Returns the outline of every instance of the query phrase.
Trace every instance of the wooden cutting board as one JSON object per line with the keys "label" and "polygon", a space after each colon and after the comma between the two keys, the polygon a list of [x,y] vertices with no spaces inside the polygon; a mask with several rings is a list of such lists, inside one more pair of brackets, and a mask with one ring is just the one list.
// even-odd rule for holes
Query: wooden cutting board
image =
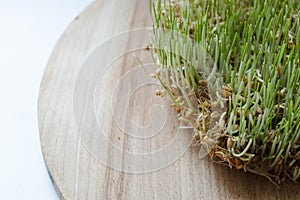
{"label": "wooden cutting board", "polygon": [[[213,163],[209,158],[199,159],[199,147],[190,146],[192,130],[186,128],[176,120],[176,116],[168,101],[155,95],[155,91],[159,88],[156,81],[149,78],[137,61],[136,57],[142,58],[144,63],[151,62],[149,55],[144,49],[147,43],[147,32],[150,30],[143,27],[151,26],[149,1],[135,0],[101,0],[93,2],[83,13],[78,16],[61,37],[52,54],[47,67],[41,84],[38,107],[39,130],[42,148],[46,164],[51,178],[61,199],[247,199],[299,199],[300,185],[288,181],[278,189],[269,181],[265,178],[235,170]],[[151,65],[144,67],[151,70]],[[130,31],[137,28],[143,28]]]}

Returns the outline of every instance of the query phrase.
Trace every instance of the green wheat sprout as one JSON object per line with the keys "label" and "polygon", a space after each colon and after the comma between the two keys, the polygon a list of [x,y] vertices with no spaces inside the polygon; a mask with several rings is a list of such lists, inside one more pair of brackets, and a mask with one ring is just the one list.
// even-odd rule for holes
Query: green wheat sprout
{"label": "green wheat sprout", "polygon": [[[288,177],[295,182],[300,176],[300,5],[297,0],[217,0],[213,1],[203,0],[159,1],[151,1],[151,11],[154,23],[153,28],[154,35],[152,39],[153,51],[153,59],[157,62],[158,72],[152,76],[159,80],[164,92],[169,98],[178,114],[178,118],[194,128],[195,144],[204,145],[208,153],[213,160],[238,169],[262,175],[277,183],[281,182]],[[211,74],[215,74],[213,79],[208,80]],[[166,36],[167,29],[170,33]]]}

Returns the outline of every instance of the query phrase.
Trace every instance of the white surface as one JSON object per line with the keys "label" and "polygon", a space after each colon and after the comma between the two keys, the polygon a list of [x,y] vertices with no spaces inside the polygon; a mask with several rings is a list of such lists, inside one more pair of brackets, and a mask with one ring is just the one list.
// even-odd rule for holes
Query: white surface
{"label": "white surface", "polygon": [[91,0],[24,0],[0,0],[0,92],[1,90],[0,102],[0,199],[45,200],[54,200],[58,198],[49,178],[45,167],[40,146],[37,121],[37,103],[39,86],[46,65],[49,57],[57,41],[63,32],[76,16],[87,6],[93,1]]}

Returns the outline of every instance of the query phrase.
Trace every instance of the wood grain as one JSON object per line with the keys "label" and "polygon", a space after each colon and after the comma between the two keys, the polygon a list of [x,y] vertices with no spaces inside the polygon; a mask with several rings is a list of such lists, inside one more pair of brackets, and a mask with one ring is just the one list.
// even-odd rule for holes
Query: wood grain
{"label": "wood grain", "polygon": [[[98,64],[101,72],[101,60],[89,57],[101,43],[115,35],[131,29],[151,26],[148,1],[134,0],[99,0],[90,5],[83,13],[78,16],[65,32],[57,44],[49,60],[41,85],[38,106],[39,129],[42,148],[47,167],[61,199],[205,199],[297,199],[300,192],[299,184],[287,182],[278,189],[265,178],[235,170],[213,163],[207,158],[200,160],[198,156],[199,148],[191,147],[178,159],[163,168],[146,173],[129,173],[108,167],[106,165],[119,166],[125,170],[139,168],[144,164],[130,159],[113,147],[116,146],[124,151],[141,152],[150,152],[164,147],[178,133],[180,124],[177,122],[175,114],[167,101],[154,95],[156,89],[155,84],[143,87],[144,91],[137,91],[132,94],[128,107],[130,114],[120,118],[120,123],[127,124],[131,121],[137,124],[146,125],[152,122],[152,128],[166,117],[166,122],[158,134],[145,141],[139,141],[130,134],[139,134],[139,127],[129,127],[129,134],[123,132],[109,114],[106,115],[107,108],[106,103],[110,101],[109,95],[114,94],[120,102],[115,104],[114,109],[122,110],[122,99],[127,97],[129,89],[145,78],[139,71],[137,76],[131,79],[124,79],[124,75],[138,64],[132,55],[125,55],[114,62],[106,73],[106,78],[101,79],[102,83],[95,91],[95,114],[98,121],[100,120],[105,130],[105,135],[111,142],[110,148],[103,148],[93,125],[85,128],[83,122],[91,120],[90,116],[83,113],[81,119],[75,119],[74,109],[81,108],[74,100],[74,91],[83,65]],[[114,44],[108,49],[97,49],[106,57],[114,51],[123,47]],[[154,104],[162,105],[166,113],[156,114],[162,111],[149,111],[148,107]],[[123,78],[124,82],[115,91],[116,81]],[[80,89],[88,95],[89,86],[85,85]],[[104,163],[99,161],[102,152],[107,156]],[[130,39],[137,43],[145,41],[136,37]],[[191,134],[190,130],[184,130],[185,137],[189,138]],[[78,134],[78,129],[85,133],[91,131],[91,134]],[[142,52],[141,57],[148,57]],[[96,78],[92,73],[87,75]],[[120,157],[123,164],[119,165]],[[152,157],[154,161],[158,157]],[[86,58],[90,58],[88,63]],[[86,112],[83,107],[82,112]],[[163,162],[163,158],[159,158]]]}

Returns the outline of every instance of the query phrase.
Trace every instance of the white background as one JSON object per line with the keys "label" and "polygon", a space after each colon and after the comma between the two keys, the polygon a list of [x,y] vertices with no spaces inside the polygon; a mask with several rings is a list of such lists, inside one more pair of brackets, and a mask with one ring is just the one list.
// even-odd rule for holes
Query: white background
{"label": "white background", "polygon": [[0,112],[0,199],[7,200],[13,199],[20,200],[57,200],[58,198],[46,171],[41,151],[38,131],[37,116],[37,110],[38,90],[47,61],[58,39],[67,27],[80,12],[90,4],[93,0],[0,0]]}

